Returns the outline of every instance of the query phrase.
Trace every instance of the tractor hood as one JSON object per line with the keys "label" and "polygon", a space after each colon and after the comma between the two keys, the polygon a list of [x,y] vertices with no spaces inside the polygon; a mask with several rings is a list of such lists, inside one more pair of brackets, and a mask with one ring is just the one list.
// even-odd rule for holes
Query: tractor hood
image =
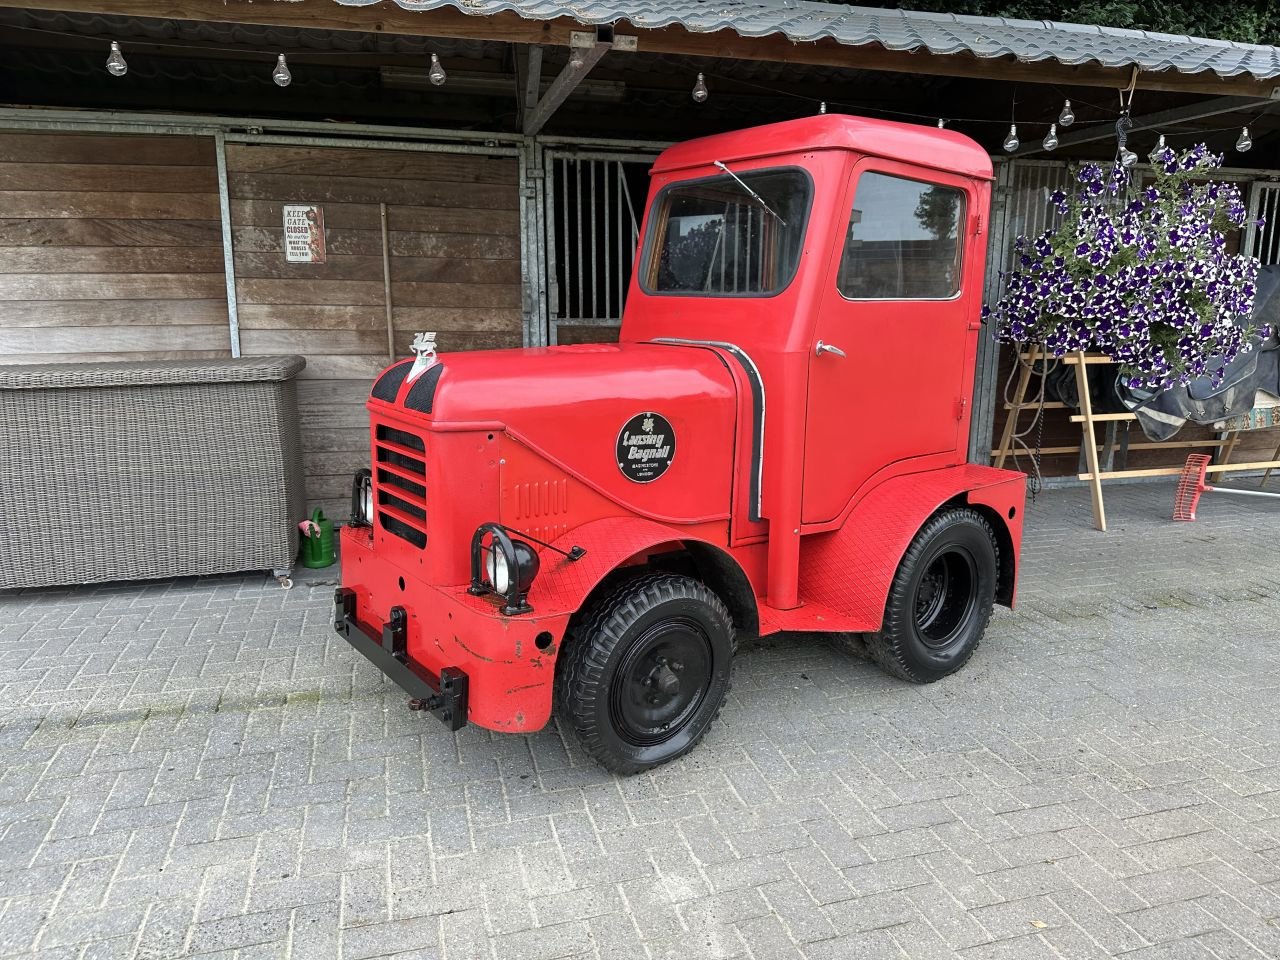
{"label": "tractor hood", "polygon": [[719,353],[703,347],[641,343],[552,346],[547,348],[445,354],[409,383],[410,360],[387,369],[374,386],[371,407],[379,400],[392,404],[406,419],[425,419],[440,427],[491,429],[499,422],[506,434],[544,459],[619,503],[645,515],[686,522],[716,519],[728,516],[739,413],[738,387]]}

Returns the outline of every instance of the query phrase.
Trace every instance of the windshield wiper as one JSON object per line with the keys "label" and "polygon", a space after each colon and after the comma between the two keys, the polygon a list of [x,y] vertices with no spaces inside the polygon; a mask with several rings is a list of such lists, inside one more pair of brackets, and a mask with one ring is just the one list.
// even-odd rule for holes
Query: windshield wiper
{"label": "windshield wiper", "polygon": [[787,221],[769,206],[763,198],[732,171],[724,162],[717,160],[712,164],[721,169],[734,180],[766,211],[779,221],[782,226],[787,227]]}

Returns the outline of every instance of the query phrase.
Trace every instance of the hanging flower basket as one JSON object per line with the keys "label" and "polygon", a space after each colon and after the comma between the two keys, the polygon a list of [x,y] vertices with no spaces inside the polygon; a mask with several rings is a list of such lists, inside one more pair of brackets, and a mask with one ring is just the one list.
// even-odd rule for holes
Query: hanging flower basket
{"label": "hanging flower basket", "polygon": [[1227,252],[1226,232],[1245,225],[1246,209],[1236,185],[1203,180],[1223,162],[1202,144],[1180,154],[1165,146],[1150,154],[1155,180],[1147,187],[1130,186],[1128,169],[1087,164],[1077,172],[1077,189],[1070,195],[1057,191],[1049,198],[1064,219],[1034,240],[1019,236],[1015,269],[1004,276],[1005,295],[984,313],[1006,343],[1041,343],[1054,357],[1081,350],[1106,354],[1122,365],[1121,374],[1130,386],[1156,392],[1206,375],[1220,380],[1226,364],[1252,347],[1250,323],[1259,264],[1256,258]]}

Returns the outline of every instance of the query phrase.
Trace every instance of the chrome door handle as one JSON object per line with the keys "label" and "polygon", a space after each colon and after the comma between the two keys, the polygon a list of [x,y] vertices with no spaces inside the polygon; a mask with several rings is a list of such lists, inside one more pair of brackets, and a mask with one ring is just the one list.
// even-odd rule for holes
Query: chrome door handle
{"label": "chrome door handle", "polygon": [[820,356],[825,353],[829,353],[842,358],[846,357],[846,353],[842,349],[819,340],[815,347],[815,356]]}

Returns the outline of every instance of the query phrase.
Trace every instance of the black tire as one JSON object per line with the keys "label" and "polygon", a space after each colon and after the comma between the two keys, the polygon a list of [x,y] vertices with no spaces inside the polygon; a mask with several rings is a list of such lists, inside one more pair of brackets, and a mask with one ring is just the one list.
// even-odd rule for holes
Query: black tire
{"label": "black tire", "polygon": [[934,515],[918,532],[903,557],[890,588],[881,632],[866,636],[867,651],[882,669],[898,678],[917,683],[932,683],[960,669],[976,650],[990,618],[998,577],[998,547],[992,527],[981,514],[970,508],[952,508]]}
{"label": "black tire", "polygon": [[570,632],[570,642],[557,663],[557,703],[562,720],[571,727],[587,754],[607,769],[622,774],[633,774],[670,761],[692,750],[716,718],[729,691],[736,643],[731,616],[719,598],[705,585],[688,577],[671,574],[648,574],[624,581],[586,608]]}

